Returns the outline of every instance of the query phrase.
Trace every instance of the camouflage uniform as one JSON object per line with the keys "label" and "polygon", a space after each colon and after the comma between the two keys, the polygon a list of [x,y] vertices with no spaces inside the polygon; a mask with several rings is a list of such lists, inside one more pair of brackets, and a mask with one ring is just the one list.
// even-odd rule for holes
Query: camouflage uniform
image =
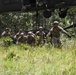
{"label": "camouflage uniform", "polygon": [[61,32],[64,33],[69,37],[71,36],[63,29],[63,28],[58,25],[60,23],[58,21],[54,21],[53,26],[50,30],[48,34],[49,35],[53,36],[52,37],[52,44],[56,47],[60,47],[61,45],[60,36]]}
{"label": "camouflage uniform", "polygon": [[18,39],[21,35],[21,32],[23,35],[22,29],[19,29],[19,32],[17,33],[16,34],[13,38],[13,43],[14,41],[15,45]]}
{"label": "camouflage uniform", "polygon": [[43,27],[40,26],[39,29],[40,30],[36,32],[36,36],[38,36],[39,37],[37,45],[42,44],[45,42],[45,32],[43,31]]}
{"label": "camouflage uniform", "polygon": [[29,33],[28,31],[27,40],[27,44],[31,45],[35,45],[35,36],[33,32],[32,34],[31,30]]}
{"label": "camouflage uniform", "polygon": [[17,44],[22,43],[26,44],[27,38],[24,34],[25,33],[21,33],[17,40]]}
{"label": "camouflage uniform", "polygon": [[11,38],[11,29],[10,28],[6,28],[5,31],[1,34],[2,38],[4,36],[5,37],[10,36]]}

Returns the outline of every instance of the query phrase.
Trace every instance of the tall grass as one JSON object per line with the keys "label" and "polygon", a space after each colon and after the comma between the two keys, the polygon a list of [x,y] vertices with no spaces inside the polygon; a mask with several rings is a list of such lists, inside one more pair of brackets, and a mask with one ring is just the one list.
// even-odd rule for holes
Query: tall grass
{"label": "tall grass", "polygon": [[49,44],[44,44],[46,45],[39,47],[41,46],[30,46],[22,44],[20,45],[15,45],[11,44],[10,46],[4,46],[3,42],[2,41],[1,39],[0,42],[1,40],[0,44],[1,48],[0,49],[0,75],[76,75],[76,39],[72,38],[73,39],[66,39],[62,40],[63,46],[61,49],[58,49],[51,46],[53,45]]}

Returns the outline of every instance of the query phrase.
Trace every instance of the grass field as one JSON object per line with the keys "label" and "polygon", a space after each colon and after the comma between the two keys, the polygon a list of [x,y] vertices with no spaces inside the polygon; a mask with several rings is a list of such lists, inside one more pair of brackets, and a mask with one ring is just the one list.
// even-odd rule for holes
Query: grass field
{"label": "grass field", "polygon": [[22,45],[13,45],[13,44],[9,46],[8,45],[3,43],[2,39],[0,39],[0,75],[76,75],[76,39],[72,38],[70,39],[63,39],[63,47],[60,49],[58,49],[51,46],[53,45],[49,44],[45,44],[44,46],[37,47],[39,46],[33,46],[33,47],[21,44]]}

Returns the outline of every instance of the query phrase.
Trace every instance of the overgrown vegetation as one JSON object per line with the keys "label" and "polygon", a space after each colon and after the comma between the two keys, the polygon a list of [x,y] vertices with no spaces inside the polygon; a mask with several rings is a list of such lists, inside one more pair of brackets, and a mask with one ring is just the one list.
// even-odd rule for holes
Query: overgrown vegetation
{"label": "overgrown vegetation", "polygon": [[[67,16],[64,18],[60,18],[58,14],[58,10],[54,10],[56,11],[52,12],[52,16],[51,17],[46,19],[45,17],[44,19],[43,12],[44,11],[39,11],[38,17],[37,18],[36,12],[21,13],[15,12],[2,13],[0,16],[0,35],[3,31],[3,29],[4,31],[6,27],[11,28],[13,34],[17,32],[19,32],[17,31],[21,28],[24,30],[22,31],[32,30],[38,28],[39,25],[40,27],[40,25],[44,27],[45,28],[49,29],[52,25],[52,22],[55,20],[59,20],[61,26],[65,28],[66,27],[70,25],[74,22],[76,21],[76,16],[75,18],[76,12],[75,6],[74,8],[70,8],[67,12]],[[71,30],[74,31],[74,29]]]}
{"label": "overgrown vegetation", "polygon": [[[20,45],[16,45],[12,43],[12,39],[8,38],[1,38],[0,41],[0,75],[76,75],[76,38],[67,39],[65,38],[62,39],[62,43],[63,45],[61,49],[54,48],[50,43],[46,43],[45,45],[41,46],[30,46],[22,44]],[[23,29],[23,31],[31,30],[32,29],[37,28],[37,24],[38,26],[42,25],[45,28],[49,29],[51,27],[53,20],[59,20],[61,26],[65,28],[66,27],[75,22],[76,22],[76,12],[75,8],[70,8],[72,9],[68,10],[68,15],[63,19],[59,18],[57,10],[56,11],[52,13],[52,15],[49,19],[45,19],[43,16],[42,11],[39,11],[38,19],[35,12],[31,13],[20,13],[16,12],[12,13],[4,13],[0,15],[0,34],[4,31],[6,27],[11,28],[12,32],[12,36],[13,35],[21,28]],[[68,30],[69,33],[73,35],[76,35],[76,28],[72,28],[71,30]],[[38,41],[38,38],[37,39]]]}
{"label": "overgrown vegetation", "polygon": [[74,38],[68,39],[65,38],[62,40],[63,46],[61,49],[54,48],[50,43],[48,45],[47,43],[43,46],[28,46],[23,44],[19,45],[15,45],[13,44],[8,46],[4,46],[4,44],[3,39],[0,39],[0,75],[76,75],[76,39]]}

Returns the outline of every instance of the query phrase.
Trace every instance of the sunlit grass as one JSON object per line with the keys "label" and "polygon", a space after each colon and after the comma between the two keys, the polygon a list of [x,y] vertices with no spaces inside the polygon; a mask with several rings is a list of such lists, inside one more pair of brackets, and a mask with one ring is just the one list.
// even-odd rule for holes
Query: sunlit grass
{"label": "sunlit grass", "polygon": [[49,44],[45,44],[45,45],[40,47],[36,46],[35,48],[35,46],[31,47],[33,46],[22,45],[24,44],[18,45],[13,45],[13,44],[9,46],[4,47],[4,45],[2,45],[2,47],[0,49],[0,75],[76,75],[76,39],[72,38],[73,39],[66,39],[65,41],[65,39],[61,42],[63,43],[63,47],[60,49],[58,49],[51,46],[53,45]]}

